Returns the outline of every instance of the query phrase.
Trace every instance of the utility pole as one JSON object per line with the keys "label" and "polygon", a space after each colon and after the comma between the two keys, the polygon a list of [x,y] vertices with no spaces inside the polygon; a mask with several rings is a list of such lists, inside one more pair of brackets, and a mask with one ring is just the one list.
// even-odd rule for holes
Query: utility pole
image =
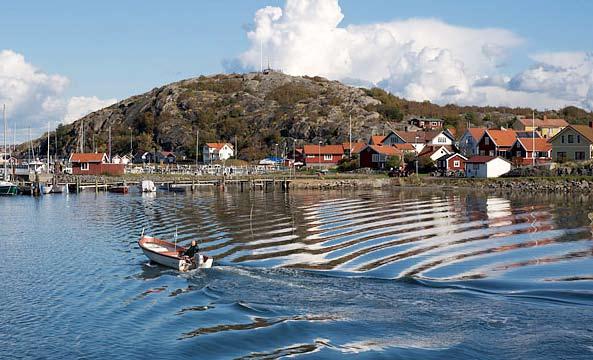
{"label": "utility pole", "polygon": [[196,172],[198,168],[199,158],[199,130],[198,128],[196,135],[196,155],[195,159],[196,167]]}
{"label": "utility pole", "polygon": [[133,158],[133,131],[131,127],[130,130],[130,154]]}
{"label": "utility pole", "polygon": [[319,145],[318,148],[319,156],[318,160],[320,171],[322,166],[321,159],[321,147],[322,141],[320,140],[318,144]]}
{"label": "utility pole", "polygon": [[352,118],[351,113],[350,111],[349,118],[349,158],[352,159]]}
{"label": "utility pole", "polygon": [[81,119],[81,153],[84,153],[85,148],[84,129],[84,119],[85,118]]}
{"label": "utility pole", "polygon": [[535,113],[533,110],[532,115],[532,165],[535,166],[535,125]]}

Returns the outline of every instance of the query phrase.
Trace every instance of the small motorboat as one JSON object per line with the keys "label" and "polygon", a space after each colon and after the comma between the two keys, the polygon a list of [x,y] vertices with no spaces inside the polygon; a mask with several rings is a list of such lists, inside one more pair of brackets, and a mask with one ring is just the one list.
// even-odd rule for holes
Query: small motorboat
{"label": "small motorboat", "polygon": [[18,186],[15,184],[11,182],[7,181],[0,181],[0,195],[17,195],[18,193]]}
{"label": "small motorboat", "polygon": [[162,184],[160,187],[161,190],[170,191],[168,192],[182,193],[186,191],[186,186],[185,186],[178,184]]}
{"label": "small motorboat", "polygon": [[41,193],[45,195],[53,192],[53,185],[51,184],[41,184],[40,187]]}
{"label": "small motorboat", "polygon": [[64,192],[65,187],[64,185],[60,185],[54,184],[51,190],[52,194],[53,193],[59,194]]}
{"label": "small motorboat", "polygon": [[145,255],[152,261],[161,265],[166,266],[181,271],[188,271],[194,269],[200,269],[211,268],[213,263],[213,258],[202,254],[196,254],[193,259],[182,255],[186,248],[167,241],[144,235],[143,233],[138,242],[139,247],[140,247]]}
{"label": "small motorboat", "polygon": [[108,191],[114,193],[127,194],[129,191],[129,186],[125,185],[116,185],[109,187]]}
{"label": "small motorboat", "polygon": [[153,181],[149,180],[143,180],[141,183],[141,191],[144,193],[149,193],[156,192],[156,187]]}

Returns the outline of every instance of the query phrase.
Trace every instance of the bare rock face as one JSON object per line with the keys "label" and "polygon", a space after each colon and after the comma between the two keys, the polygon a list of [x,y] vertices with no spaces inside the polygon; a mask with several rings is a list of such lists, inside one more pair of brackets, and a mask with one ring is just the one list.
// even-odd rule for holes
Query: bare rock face
{"label": "bare rock face", "polygon": [[387,131],[383,118],[375,109],[381,102],[367,95],[364,90],[318,77],[295,77],[276,72],[257,73],[202,76],[173,83],[121,101],[111,106],[90,114],[70,125],[58,129],[59,146],[63,155],[80,148],[80,133],[84,124],[86,151],[91,150],[90,140],[94,133],[98,151],[106,150],[108,128],[112,129],[113,153],[130,152],[130,137],[134,151],[139,149],[150,151],[157,149],[174,151],[189,156],[195,156],[195,144],[196,132],[200,130],[200,143],[223,140],[235,143],[236,137],[240,158],[249,160],[268,155],[277,143],[282,148],[291,146],[297,138],[297,146],[320,141],[327,143],[338,143],[348,141],[349,117],[352,116],[352,131],[354,139],[366,140],[371,133],[381,133]]}

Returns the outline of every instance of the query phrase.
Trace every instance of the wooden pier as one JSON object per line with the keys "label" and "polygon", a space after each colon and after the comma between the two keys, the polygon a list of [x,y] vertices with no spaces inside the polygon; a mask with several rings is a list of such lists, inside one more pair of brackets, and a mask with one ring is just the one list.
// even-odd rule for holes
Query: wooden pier
{"label": "wooden pier", "polygon": [[[154,181],[159,189],[168,191],[177,192],[196,191],[201,188],[208,187],[221,189],[230,188],[235,188],[241,192],[248,191],[273,191],[276,189],[287,192],[290,188],[291,179],[260,178],[240,179],[218,178],[219,179],[196,180],[178,180]],[[123,181],[119,179],[114,181],[100,180],[98,176],[94,181],[82,181],[77,176],[74,182],[58,182],[56,185],[65,187],[69,193],[78,193],[84,191],[93,191],[97,193],[101,191],[108,191],[111,187],[121,185],[124,183],[129,186],[138,186],[141,181]]]}

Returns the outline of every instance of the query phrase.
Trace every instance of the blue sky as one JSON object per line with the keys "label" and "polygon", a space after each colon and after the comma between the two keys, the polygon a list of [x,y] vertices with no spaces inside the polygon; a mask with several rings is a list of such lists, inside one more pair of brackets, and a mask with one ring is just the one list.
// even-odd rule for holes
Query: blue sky
{"label": "blue sky", "polygon": [[[256,11],[268,5],[279,8],[286,15],[285,1],[238,0],[198,1],[66,1],[21,1],[4,2],[0,17],[1,50],[9,50],[24,57],[24,61],[42,73],[67,79],[67,84],[56,88],[49,84],[52,99],[60,98],[61,104],[50,107],[57,117],[68,106],[70,97],[79,97],[82,104],[86,98],[121,99],[179,79],[229,70],[222,65],[224,60],[240,59],[244,70],[256,67],[248,52],[257,50],[256,41],[248,38],[248,32],[259,28],[254,19]],[[425,19],[463,30],[494,28],[511,32],[517,40],[508,44],[500,40],[501,34],[491,35],[500,42],[504,59],[487,69],[477,63],[473,64],[445,44],[441,50],[452,50],[450,64],[463,62],[458,74],[448,72],[447,65],[442,63],[443,74],[438,83],[433,84],[415,76],[428,65],[419,61],[413,73],[393,73],[393,69],[376,76],[347,69],[339,73],[324,71],[332,66],[331,59],[320,58],[320,69],[286,61],[283,52],[300,54],[298,47],[290,50],[291,43],[269,48],[279,66],[298,76],[304,70],[335,78],[354,78],[379,85],[399,95],[409,97],[424,97],[437,102],[483,103],[490,102],[505,104],[508,91],[521,91],[526,105],[550,107],[565,104],[588,104],[587,88],[593,82],[585,79],[573,93],[567,93],[575,84],[557,84],[570,73],[544,72],[544,78],[529,70],[539,63],[553,63],[547,54],[535,61],[531,55],[565,52],[571,52],[570,61],[580,62],[566,68],[580,67],[577,76],[587,78],[590,66],[586,60],[583,68],[579,55],[593,52],[593,1],[436,1],[340,0],[338,8],[344,18],[337,27],[363,26],[366,35],[376,23],[394,23],[393,36],[397,39],[409,19]],[[277,26],[267,38],[261,38],[267,43],[296,27],[294,22],[307,22],[310,15],[327,13],[329,19],[336,14],[336,7],[322,7],[314,1],[290,20],[276,19]],[[499,88],[484,92],[475,91],[474,80],[482,77]],[[416,25],[416,29],[403,37],[412,41],[425,30],[430,36],[431,22]],[[24,110],[13,114],[36,124],[43,115],[29,116]],[[448,91],[412,91],[409,84]],[[424,46],[420,40],[413,51],[417,56],[424,47],[434,48],[434,43]],[[541,86],[551,86],[547,92],[530,97]],[[332,42],[345,41],[340,47],[349,48],[348,40],[341,36]],[[394,54],[390,64],[400,63],[401,58]],[[7,99],[13,108],[18,108],[19,101]],[[465,95],[452,98],[441,95],[453,93]],[[476,43],[476,52],[488,42]],[[351,31],[349,39],[361,32]],[[370,61],[359,66],[374,66]],[[559,103],[550,99],[563,98]]]}

